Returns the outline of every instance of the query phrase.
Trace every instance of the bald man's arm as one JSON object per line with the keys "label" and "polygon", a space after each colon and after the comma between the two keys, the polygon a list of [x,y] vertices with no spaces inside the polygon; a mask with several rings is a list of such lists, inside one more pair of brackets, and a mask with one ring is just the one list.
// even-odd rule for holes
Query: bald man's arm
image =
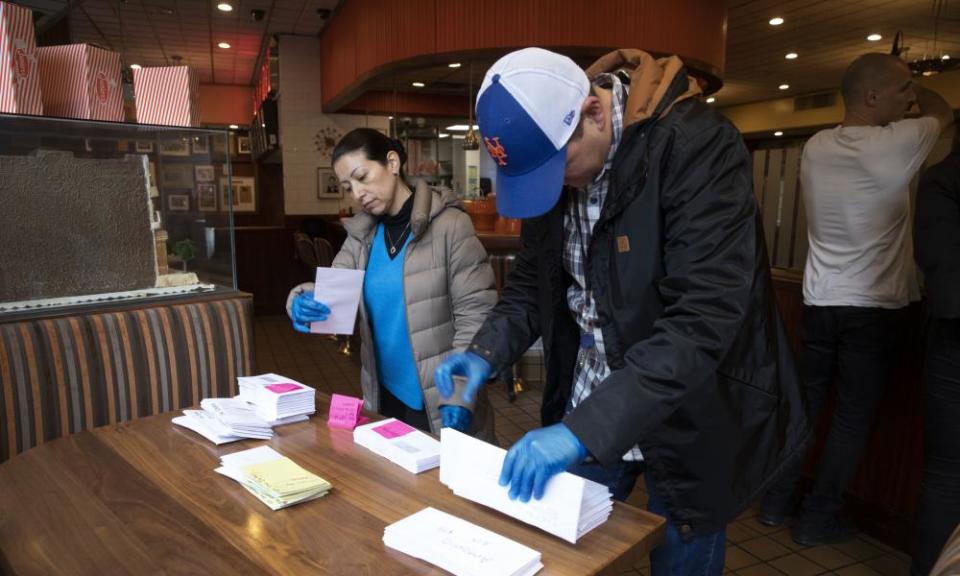
{"label": "bald man's arm", "polygon": [[954,117],[953,112],[949,105],[941,95],[918,84],[914,84],[914,89],[917,99],[917,105],[922,116],[930,116],[935,118],[940,122],[941,131],[952,125],[954,121]]}

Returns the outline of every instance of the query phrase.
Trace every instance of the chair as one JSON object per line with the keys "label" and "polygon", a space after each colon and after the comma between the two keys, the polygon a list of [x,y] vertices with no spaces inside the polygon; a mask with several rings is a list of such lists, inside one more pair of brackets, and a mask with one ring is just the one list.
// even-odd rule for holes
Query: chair
{"label": "chair", "polygon": [[330,242],[324,238],[320,237],[313,237],[313,243],[318,265],[321,267],[331,267],[335,255],[334,250]]}
{"label": "chair", "polygon": [[294,238],[295,256],[312,274],[319,265],[317,253],[314,243],[309,236],[301,232],[294,232]]}

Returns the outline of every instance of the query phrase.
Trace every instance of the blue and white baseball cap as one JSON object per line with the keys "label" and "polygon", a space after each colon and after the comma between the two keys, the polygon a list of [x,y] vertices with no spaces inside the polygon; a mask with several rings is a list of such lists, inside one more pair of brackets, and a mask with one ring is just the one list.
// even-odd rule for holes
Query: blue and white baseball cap
{"label": "blue and white baseball cap", "polygon": [[590,83],[584,71],[568,57],[539,48],[526,48],[508,54],[497,61],[487,72],[478,94],[476,111],[478,124],[488,151],[497,165],[496,195],[498,212],[506,217],[525,218],[539,216],[553,208],[559,198],[563,185],[568,141],[579,123],[581,106],[589,94]]}

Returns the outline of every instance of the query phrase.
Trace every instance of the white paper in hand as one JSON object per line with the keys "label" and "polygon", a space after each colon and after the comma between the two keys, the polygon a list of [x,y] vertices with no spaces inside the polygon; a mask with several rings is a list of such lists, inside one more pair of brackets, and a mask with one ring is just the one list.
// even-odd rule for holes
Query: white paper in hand
{"label": "white paper in hand", "polygon": [[360,270],[318,267],[315,280],[315,287],[314,291],[315,299],[327,305],[331,309],[327,320],[311,323],[311,333],[328,334],[353,334],[358,307],[363,285],[364,271]]}

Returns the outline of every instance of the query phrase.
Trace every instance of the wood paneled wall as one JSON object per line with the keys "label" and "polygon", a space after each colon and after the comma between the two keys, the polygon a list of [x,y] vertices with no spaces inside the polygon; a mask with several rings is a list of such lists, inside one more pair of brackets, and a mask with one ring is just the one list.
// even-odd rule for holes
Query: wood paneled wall
{"label": "wood paneled wall", "polygon": [[692,69],[716,82],[722,77],[725,64],[726,4],[712,0],[675,0],[671,2],[648,0],[606,0],[602,2],[584,2],[577,0],[485,0],[346,0],[327,26],[321,39],[322,81],[322,102],[325,110],[335,111],[361,95],[365,82],[385,70],[425,56],[448,54],[468,57],[473,52],[489,54],[526,46],[540,46],[570,49],[583,48],[640,48],[656,53],[681,55]]}

